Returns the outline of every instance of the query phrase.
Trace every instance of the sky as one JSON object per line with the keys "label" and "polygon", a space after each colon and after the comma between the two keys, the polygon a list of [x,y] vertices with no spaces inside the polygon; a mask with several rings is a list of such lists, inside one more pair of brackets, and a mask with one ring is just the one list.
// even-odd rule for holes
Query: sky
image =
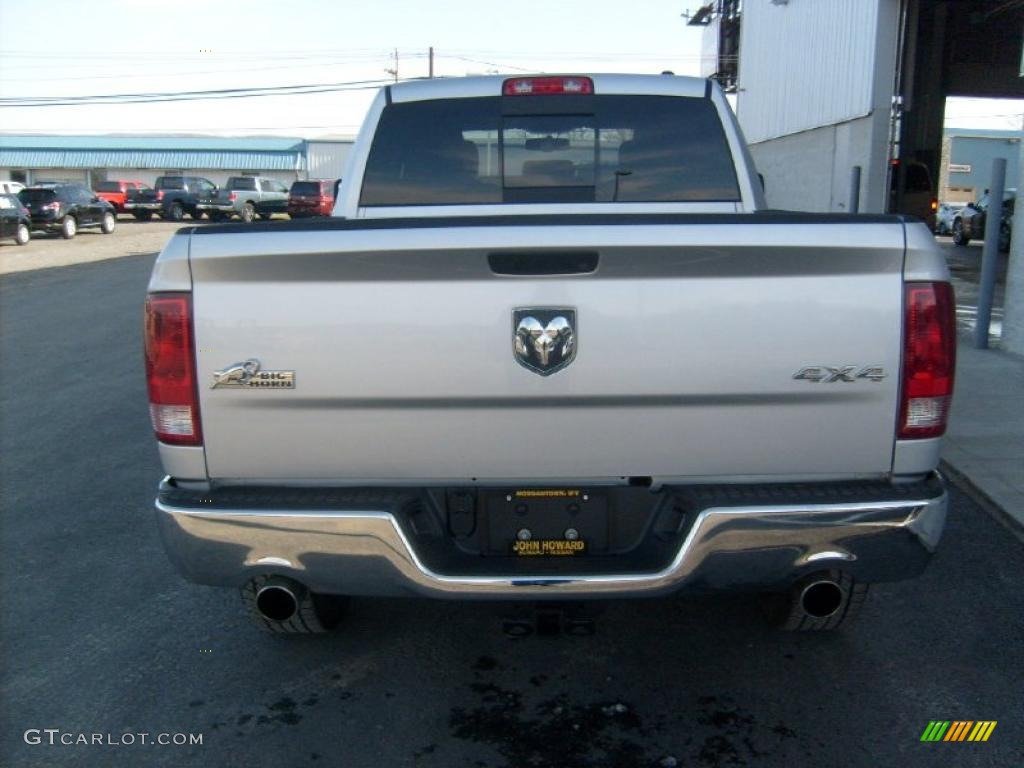
{"label": "sky", "polygon": [[[480,1],[346,0],[246,0],[245,4],[190,0],[104,0],[102,8],[79,0],[45,0],[46,18],[68,20],[35,29],[26,25],[27,5],[21,0],[0,0],[0,99],[17,99],[18,106],[0,106],[0,131],[51,133],[188,133],[227,135],[271,134],[303,137],[354,135],[377,88],[395,76],[404,79],[428,75],[428,48],[435,47],[435,76],[495,73],[550,72],[701,73],[701,29],[687,27],[681,13],[698,8],[698,0],[523,0],[499,5]],[[947,126],[1021,129],[1024,101],[956,99],[947,104]],[[33,99],[208,91],[235,91],[230,98],[170,101],[158,103],[27,106]],[[289,88],[298,86],[331,91],[250,96],[247,89]]]}

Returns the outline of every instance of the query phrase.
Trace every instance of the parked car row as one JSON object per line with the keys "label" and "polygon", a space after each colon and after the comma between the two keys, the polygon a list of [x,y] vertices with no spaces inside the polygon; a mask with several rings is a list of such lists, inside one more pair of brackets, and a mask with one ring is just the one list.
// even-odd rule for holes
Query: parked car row
{"label": "parked car row", "polygon": [[18,181],[2,181],[0,196],[4,196],[3,211],[3,236],[23,245],[29,242],[33,230],[57,231],[70,240],[81,227],[98,226],[105,232],[114,231],[119,213],[131,214],[140,221],[147,221],[157,216],[168,221],[182,221],[186,215],[197,220],[207,216],[213,221],[225,221],[236,216],[247,223],[259,219],[267,220],[275,214],[287,214],[293,218],[312,216],[331,216],[338,182],[331,180],[294,181],[290,188],[277,179],[260,176],[230,176],[221,188],[203,176],[167,175],[158,177],[152,188],[139,180],[113,179],[97,182],[92,190],[79,183],[63,182],[41,182],[27,187]]}
{"label": "parked car row", "polygon": [[248,223],[258,219],[268,220],[275,214],[287,214],[293,218],[331,215],[338,183],[331,180],[296,181],[289,188],[276,179],[257,176],[230,177],[221,189],[203,177],[180,175],[166,175],[157,178],[153,188],[138,180],[109,180],[98,182],[92,191],[78,183],[42,182],[28,187],[18,182],[4,181],[0,191],[0,238],[13,238],[20,246],[29,243],[32,231],[58,232],[66,239],[73,238],[81,228],[96,227],[108,234],[115,231],[118,213],[130,214],[140,221],[150,220],[154,215],[169,221],[182,221],[186,215],[197,221],[205,215],[212,221],[225,221],[234,217]]}
{"label": "parked car row", "polygon": [[2,238],[13,237],[16,243],[23,245],[29,242],[32,231],[58,232],[66,239],[73,238],[81,228],[96,227],[107,235],[115,231],[117,220],[114,206],[80,184],[52,182],[23,188],[16,195],[0,193],[0,217],[2,221]]}
{"label": "parked car row", "polygon": [[316,215],[329,216],[334,204],[333,181],[295,181],[290,189],[278,180],[260,176],[237,176],[228,178],[222,188],[203,177],[180,175],[157,177],[154,188],[140,187],[126,188],[123,210],[141,220],[148,220],[155,215],[170,221],[182,221],[186,215],[197,221],[205,215],[212,221],[223,221],[236,217],[249,224],[257,219],[268,220],[275,214],[288,214],[294,216]]}

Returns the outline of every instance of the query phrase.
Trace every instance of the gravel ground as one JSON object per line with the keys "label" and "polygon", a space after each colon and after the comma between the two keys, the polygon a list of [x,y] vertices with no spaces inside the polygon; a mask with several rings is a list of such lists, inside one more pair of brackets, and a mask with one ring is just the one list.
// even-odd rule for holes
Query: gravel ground
{"label": "gravel ground", "polygon": [[58,234],[49,234],[38,231],[33,233],[31,242],[24,246],[17,246],[12,239],[4,239],[0,245],[0,274],[5,274],[109,259],[158,252],[177,229],[193,224],[189,221],[175,223],[158,221],[140,222],[131,217],[120,216],[116,230],[110,235],[103,235],[98,228],[82,229],[72,240],[65,240]]}
{"label": "gravel ground", "polygon": [[[121,215],[116,230],[110,235],[103,235],[98,228],[83,229],[71,240],[65,240],[58,234],[49,234],[39,231],[33,232],[31,241],[25,246],[17,246],[11,237],[0,241],[0,275],[31,270],[65,266],[69,265],[158,252],[177,229],[197,224],[189,219],[178,223],[156,220],[140,222],[130,216]],[[273,220],[287,220],[287,216],[279,215]],[[209,222],[204,219],[198,224],[205,225]]]}

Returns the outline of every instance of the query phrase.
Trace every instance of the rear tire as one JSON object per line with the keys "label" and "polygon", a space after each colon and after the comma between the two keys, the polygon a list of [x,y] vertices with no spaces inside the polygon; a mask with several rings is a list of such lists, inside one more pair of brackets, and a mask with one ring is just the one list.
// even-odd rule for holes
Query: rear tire
{"label": "rear tire", "polygon": [[339,624],[345,613],[348,601],[344,596],[314,594],[306,589],[300,599],[298,609],[292,617],[285,621],[276,621],[264,617],[257,608],[257,596],[261,587],[275,577],[268,575],[253,578],[242,587],[241,594],[242,603],[259,626],[265,631],[276,634],[321,634],[331,631]]}
{"label": "rear tire", "polygon": [[116,217],[114,213],[108,211],[103,214],[101,225],[101,231],[105,234],[112,234],[116,228]]}
{"label": "rear tire", "polygon": [[[795,584],[790,592],[770,594],[763,598],[762,607],[767,621],[776,628],[785,631],[831,631],[846,627],[853,623],[861,611],[868,594],[870,585],[866,583],[857,582],[847,572],[831,571],[803,579]],[[794,593],[798,594],[811,581],[816,581],[826,577],[833,579],[844,594],[843,602],[835,613],[820,618],[809,615],[803,611],[798,600],[794,599]]]}
{"label": "rear tire", "polygon": [[954,220],[952,230],[954,244],[958,246],[966,246],[969,242],[969,238],[964,235],[962,220],[958,218]]}
{"label": "rear tire", "polygon": [[29,227],[23,223],[19,223],[15,235],[15,242],[20,246],[26,245],[31,240],[31,235]]}
{"label": "rear tire", "polygon": [[64,239],[73,239],[77,233],[77,220],[70,214],[64,217],[61,222],[61,234]]}
{"label": "rear tire", "polygon": [[184,216],[184,210],[182,206],[179,202],[173,202],[167,210],[166,218],[175,222],[179,222],[183,220]]}
{"label": "rear tire", "polygon": [[246,202],[240,210],[240,218],[245,223],[252,223],[255,217],[255,209],[252,203]]}

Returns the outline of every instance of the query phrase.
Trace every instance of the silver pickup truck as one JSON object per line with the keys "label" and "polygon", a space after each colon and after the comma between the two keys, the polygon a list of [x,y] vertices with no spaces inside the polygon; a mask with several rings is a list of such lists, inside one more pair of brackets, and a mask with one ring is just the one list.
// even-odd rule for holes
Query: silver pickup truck
{"label": "silver pickup truck", "polygon": [[346,595],[543,600],[637,597],[703,590],[744,590],[767,594],[779,624],[790,629],[833,629],[852,617],[870,583],[911,578],[924,569],[943,532],[947,496],[936,467],[951,398],[955,356],[954,307],[946,265],[924,224],[898,216],[788,213],[765,210],[760,183],[726,99],[714,83],[680,76],[492,77],[411,82],[385,88],[375,99],[353,151],[331,220],[184,228],[172,237],[155,264],[146,305],[146,359],[152,419],[165,472],[155,505],[170,559],[189,580],[237,588],[265,628],[281,632],[317,632],[336,624]]}
{"label": "silver pickup truck", "polygon": [[261,220],[268,220],[276,213],[283,213],[287,212],[288,188],[278,180],[265,177],[239,176],[241,177],[229,177],[223,187],[200,196],[197,201],[196,208],[199,212],[204,212],[214,221],[224,221],[236,215],[245,223],[252,223],[258,215]]}

